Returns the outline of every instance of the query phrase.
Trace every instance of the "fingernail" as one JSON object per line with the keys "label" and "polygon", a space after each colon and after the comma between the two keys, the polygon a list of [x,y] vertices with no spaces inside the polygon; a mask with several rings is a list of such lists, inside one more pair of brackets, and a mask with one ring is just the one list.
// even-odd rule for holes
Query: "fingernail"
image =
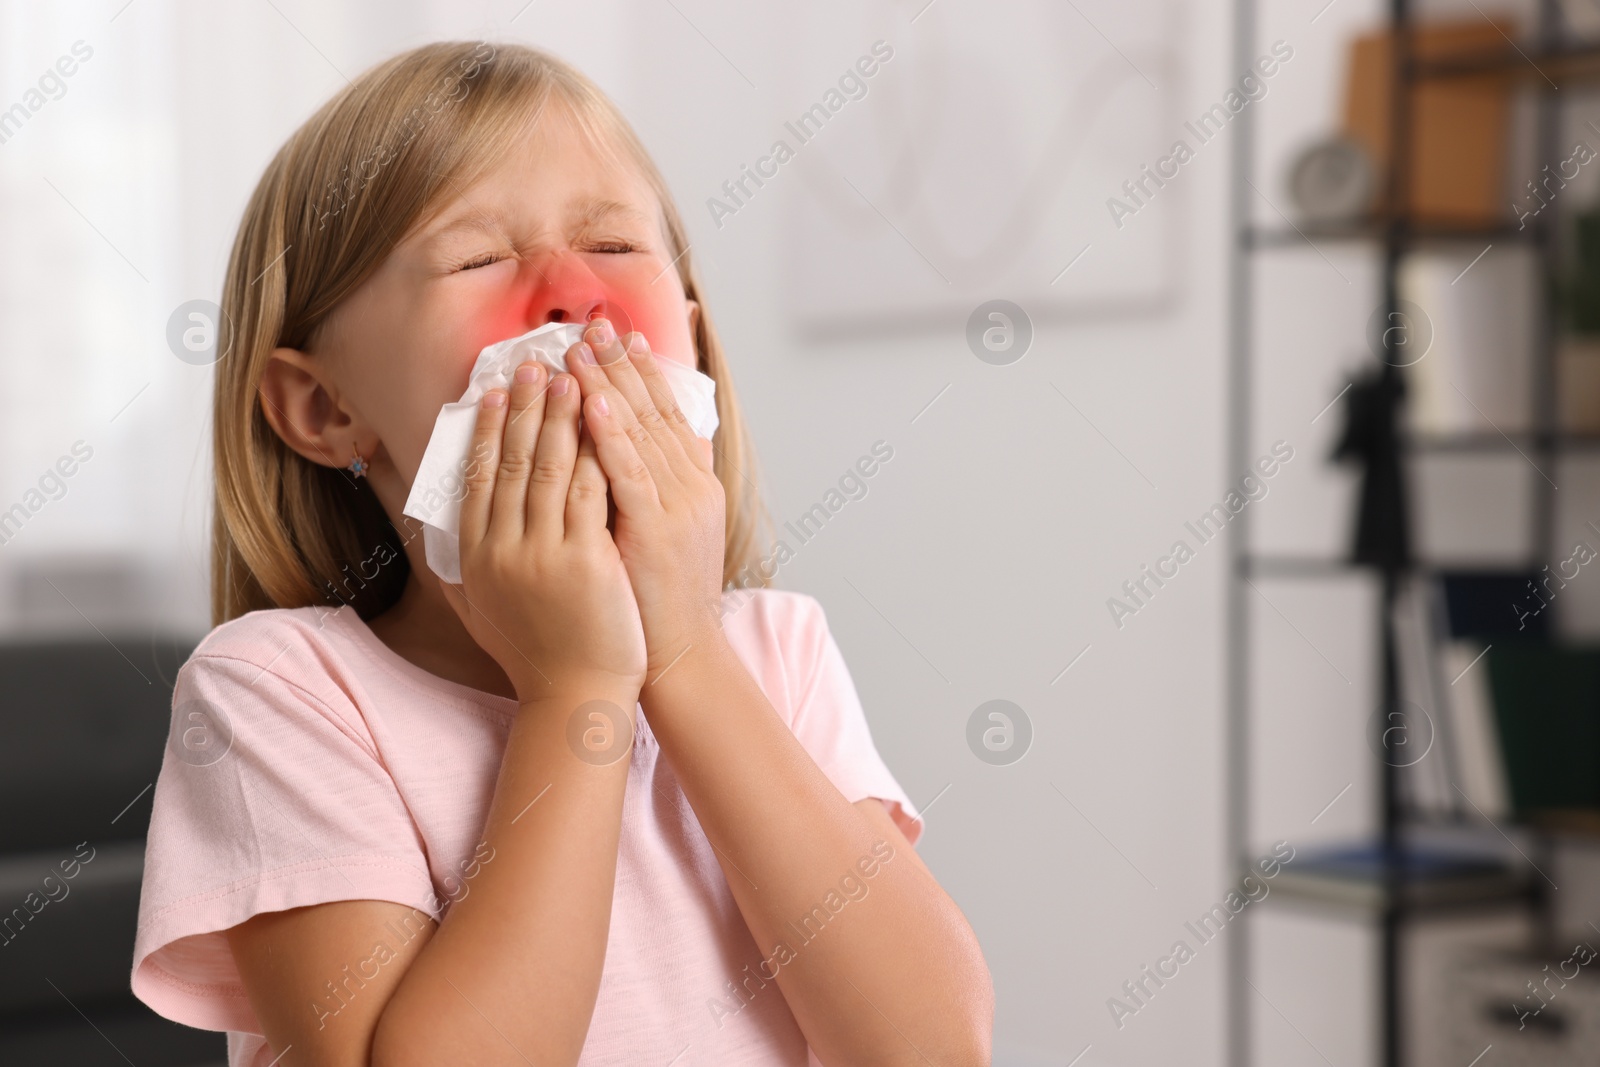
{"label": "fingernail", "polygon": [[549,388],[549,392],[553,395],[558,396],[563,396],[568,390],[571,379],[565,376],[558,376],[552,382]]}
{"label": "fingernail", "polygon": [[596,362],[592,349],[586,344],[579,342],[576,346],[576,350],[575,355],[578,361],[587,364],[594,365]]}
{"label": "fingernail", "polygon": [[629,352],[637,354],[641,354],[648,351],[648,345],[642,333],[635,332],[631,335],[628,347]]}
{"label": "fingernail", "polygon": [[507,397],[503,391],[491,390],[483,395],[481,403],[483,407],[492,408],[498,408],[505,405]]}
{"label": "fingernail", "polygon": [[596,396],[595,406],[596,412],[600,415],[604,416],[609,414],[609,407],[604,394]]}
{"label": "fingernail", "polygon": [[609,321],[604,319],[594,320],[586,334],[587,338],[595,343],[602,344],[608,344],[615,339],[615,333]]}
{"label": "fingernail", "polygon": [[539,372],[539,364],[530,362],[519,366],[516,370],[514,377],[517,382],[524,383],[529,383],[533,382],[537,379]]}

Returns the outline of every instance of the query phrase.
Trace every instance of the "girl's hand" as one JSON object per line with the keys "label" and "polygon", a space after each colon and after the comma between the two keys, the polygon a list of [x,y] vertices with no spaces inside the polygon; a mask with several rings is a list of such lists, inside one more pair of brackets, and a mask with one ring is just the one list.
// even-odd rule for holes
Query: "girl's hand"
{"label": "girl's hand", "polygon": [[523,703],[549,695],[565,698],[587,692],[638,693],[646,671],[646,649],[639,609],[617,546],[607,528],[607,487],[592,437],[578,432],[581,395],[569,375],[557,374],[546,387],[547,369],[531,360],[517,369],[508,399],[504,390],[487,391],[480,406],[459,529],[462,587],[441,583],[445,595],[475,640],[503,667]]}
{"label": "girl's hand", "polygon": [[569,349],[567,363],[583,389],[585,425],[592,436],[616,506],[614,538],[638,602],[648,653],[648,681],[653,681],[692,646],[720,639],[725,528],[723,487],[714,472],[711,443],[693,434],[642,334],[632,333],[620,340],[607,320],[595,319],[585,334],[586,341]]}

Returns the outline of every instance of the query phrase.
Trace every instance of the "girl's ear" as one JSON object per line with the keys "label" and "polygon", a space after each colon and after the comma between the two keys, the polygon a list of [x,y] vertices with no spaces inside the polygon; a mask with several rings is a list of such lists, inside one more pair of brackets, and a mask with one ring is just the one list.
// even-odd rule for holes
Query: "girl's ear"
{"label": "girl's ear", "polygon": [[356,417],[342,406],[337,386],[326,378],[326,364],[298,350],[279,347],[272,352],[258,387],[263,413],[274,430],[292,450],[314,463],[335,468],[347,467],[354,450],[369,458],[375,450],[373,436]]}
{"label": "girl's ear", "polygon": [[686,303],[689,315],[689,331],[692,342],[698,328],[700,309],[698,302],[692,299],[686,299]]}

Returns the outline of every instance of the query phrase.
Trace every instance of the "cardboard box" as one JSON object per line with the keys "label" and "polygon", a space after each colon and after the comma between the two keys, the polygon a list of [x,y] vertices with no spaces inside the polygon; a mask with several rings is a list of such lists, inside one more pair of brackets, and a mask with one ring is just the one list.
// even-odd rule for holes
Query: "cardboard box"
{"label": "cardboard box", "polygon": [[[1414,219],[1435,224],[1493,224],[1508,217],[1505,187],[1507,130],[1510,110],[1510,78],[1502,72],[1415,81],[1412,85],[1408,198]],[[1394,63],[1393,36],[1386,31],[1356,38],[1351,45],[1345,99],[1344,131],[1368,151],[1379,176],[1379,211],[1387,210]],[[1516,30],[1508,20],[1433,21],[1413,27],[1412,54],[1419,61],[1507,52]]]}

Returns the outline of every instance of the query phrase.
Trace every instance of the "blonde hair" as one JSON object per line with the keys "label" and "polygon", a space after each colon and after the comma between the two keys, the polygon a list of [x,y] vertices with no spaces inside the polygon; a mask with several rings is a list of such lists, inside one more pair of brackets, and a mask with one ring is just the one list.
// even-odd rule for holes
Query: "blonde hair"
{"label": "blonde hair", "polygon": [[[552,100],[563,107],[590,141],[611,159],[636,168],[658,198],[667,243],[685,294],[701,306],[694,337],[699,369],[716,381],[715,471],[724,488],[726,505],[724,587],[770,583],[757,561],[759,535],[768,522],[750,475],[754,456],[723,351],[693,267],[685,231],[667,185],[627,121],[597,86],[566,62],[527,46],[451,41],[428,45],[388,59],[357,78],[299,128],[273,158],[250,199],[230,256],[218,331],[213,433],[215,472],[212,541],[212,623],[218,625],[252,610],[348,602],[367,620],[394,604],[410,572],[400,536],[366,481],[352,481],[343,469],[312,463],[288,447],[266,420],[258,387],[274,347],[309,350],[332,311],[378,267],[403,236],[483,173]],[[354,589],[345,568],[365,560],[386,543],[396,558]]]}

